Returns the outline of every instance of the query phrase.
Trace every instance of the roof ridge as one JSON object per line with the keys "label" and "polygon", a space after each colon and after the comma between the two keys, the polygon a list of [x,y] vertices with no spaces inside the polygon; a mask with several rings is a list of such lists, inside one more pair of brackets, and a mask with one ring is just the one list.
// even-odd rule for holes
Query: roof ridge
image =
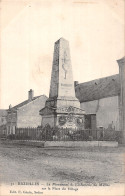
{"label": "roof ridge", "polygon": [[109,78],[114,77],[119,75],[120,74],[115,74],[113,75],[104,77],[92,80],[80,83],[75,87],[77,87],[79,85],[87,83],[96,81],[106,79],[104,78]]}
{"label": "roof ridge", "polygon": [[34,96],[32,100],[27,99],[16,105],[11,108],[12,109],[16,109],[25,105],[33,101],[42,96],[44,95],[40,95],[38,96]]}
{"label": "roof ridge", "polygon": [[80,102],[84,102],[89,101],[101,99],[106,97],[117,96],[119,95],[120,91],[120,85],[119,74],[115,74],[115,75],[110,76],[98,79],[83,83],[78,84],[75,88],[76,97],[78,98]]}

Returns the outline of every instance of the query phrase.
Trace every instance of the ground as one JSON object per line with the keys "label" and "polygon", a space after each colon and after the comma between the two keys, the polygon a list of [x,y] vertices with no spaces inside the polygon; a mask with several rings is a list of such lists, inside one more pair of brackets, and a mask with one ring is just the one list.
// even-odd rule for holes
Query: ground
{"label": "ground", "polygon": [[124,147],[113,148],[105,147],[98,148],[100,147],[78,148],[41,148],[25,146],[8,144],[3,141],[0,144],[0,167],[1,179],[2,183],[18,182],[23,181],[43,181],[68,182],[68,181],[72,182],[95,183],[108,183],[110,184],[115,183],[124,182],[123,178],[124,170],[124,158],[123,160],[124,152]]}

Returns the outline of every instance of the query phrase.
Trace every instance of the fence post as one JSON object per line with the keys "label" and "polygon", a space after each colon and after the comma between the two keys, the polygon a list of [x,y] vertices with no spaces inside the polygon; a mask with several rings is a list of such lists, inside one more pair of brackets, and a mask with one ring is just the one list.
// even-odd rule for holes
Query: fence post
{"label": "fence post", "polygon": [[19,139],[21,136],[21,129],[19,127]]}

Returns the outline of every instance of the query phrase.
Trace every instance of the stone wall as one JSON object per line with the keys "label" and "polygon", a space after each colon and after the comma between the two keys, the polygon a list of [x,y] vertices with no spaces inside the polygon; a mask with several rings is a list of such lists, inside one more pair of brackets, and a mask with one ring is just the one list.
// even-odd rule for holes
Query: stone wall
{"label": "stone wall", "polygon": [[120,118],[119,116],[120,120],[120,130],[122,131],[123,135],[123,139],[122,143],[124,143],[125,145],[125,57],[124,57],[121,59],[117,60],[119,67],[119,73],[120,79],[121,89],[119,101],[119,105],[120,109],[119,114]]}
{"label": "stone wall", "polygon": [[85,102],[81,103],[81,108],[85,110],[86,114],[96,114],[97,127],[101,127],[101,126],[107,129],[108,127],[111,128],[111,127],[116,129],[115,130],[119,131],[119,97],[117,96],[113,96],[115,97],[110,97],[104,98],[97,100]]}
{"label": "stone wall", "polygon": [[7,111],[5,110],[0,110],[0,127],[2,125],[6,125],[7,121]]}
{"label": "stone wall", "polygon": [[41,125],[41,116],[39,114],[40,109],[44,108],[45,106],[46,96],[40,96],[40,97],[31,102],[30,102],[27,104],[21,107],[17,110],[17,126],[18,128],[29,127],[36,127]]}

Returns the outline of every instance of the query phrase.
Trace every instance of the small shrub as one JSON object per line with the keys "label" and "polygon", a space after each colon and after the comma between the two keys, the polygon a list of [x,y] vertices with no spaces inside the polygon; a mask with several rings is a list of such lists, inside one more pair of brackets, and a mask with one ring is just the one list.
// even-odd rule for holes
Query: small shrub
{"label": "small shrub", "polygon": [[14,140],[15,139],[15,135],[13,134],[9,134],[7,137],[7,139]]}

